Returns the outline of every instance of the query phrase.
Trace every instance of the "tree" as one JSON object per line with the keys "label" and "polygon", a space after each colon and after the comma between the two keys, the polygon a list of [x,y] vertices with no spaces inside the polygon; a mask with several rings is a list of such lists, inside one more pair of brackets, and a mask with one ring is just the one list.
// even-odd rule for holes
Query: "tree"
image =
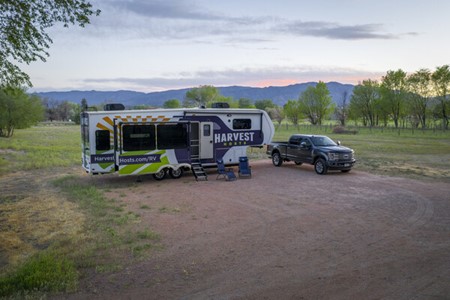
{"label": "tree", "polygon": [[185,101],[184,99],[183,106],[186,107],[191,107],[206,106],[210,103],[215,102],[220,98],[220,94],[217,88],[213,86],[205,85],[197,88],[194,88],[186,92]]}
{"label": "tree", "polygon": [[303,115],[314,125],[321,125],[323,120],[328,117],[330,113],[334,110],[334,106],[331,98],[330,93],[325,83],[321,81],[314,87],[310,86],[300,95],[299,100],[299,107]]}
{"label": "tree", "polygon": [[165,101],[163,105],[163,107],[168,109],[169,108],[180,108],[181,106],[181,104],[179,100],[177,99],[171,99],[166,101]]}
{"label": "tree", "polygon": [[444,129],[448,129],[449,124],[450,106],[448,95],[450,91],[450,69],[449,65],[443,65],[445,66],[437,67],[431,76],[431,79],[433,83],[435,94],[439,101],[438,112],[443,121],[443,125]]}
{"label": "tree", "polygon": [[407,86],[409,94],[407,99],[408,101],[407,105],[411,120],[412,125],[417,127],[420,122],[422,128],[426,128],[426,118],[429,104],[432,96],[431,83],[431,72],[427,69],[422,69],[407,77]]}
{"label": "tree", "polygon": [[382,106],[385,110],[390,116],[394,122],[395,127],[398,128],[400,119],[405,115],[405,106],[407,94],[406,83],[407,73],[400,69],[396,71],[388,71],[386,75],[382,77],[381,90],[381,96]]}
{"label": "tree", "polygon": [[238,100],[239,106],[239,108],[254,108],[255,106],[253,104],[251,99],[245,98],[241,98]]}
{"label": "tree", "polygon": [[376,125],[377,119],[377,107],[379,104],[380,99],[379,92],[379,85],[377,81],[373,81],[369,79],[362,82],[363,83],[354,87],[352,96],[350,104],[350,112],[354,119],[361,118],[363,119],[363,124],[372,127]]}
{"label": "tree", "polygon": [[267,99],[263,100],[259,100],[255,101],[255,106],[257,109],[266,110],[269,108],[274,108],[276,106],[271,99]]}
{"label": "tree", "polygon": [[301,111],[299,106],[299,102],[295,100],[288,100],[286,104],[285,104],[283,108],[284,110],[284,114],[288,120],[290,120],[294,125],[298,125],[299,120],[301,116]]}
{"label": "tree", "polygon": [[55,0],[18,0],[8,1],[0,0],[0,86],[32,86],[29,76],[16,65],[13,62],[28,64],[35,61],[40,60],[45,62],[50,53],[46,52],[52,42],[52,40],[46,31],[57,23],[61,23],[66,27],[77,24],[82,27],[90,23],[90,16],[100,14],[100,10],[94,10],[91,4],[85,0],[67,0],[63,1]]}
{"label": "tree", "polygon": [[275,106],[274,108],[268,108],[268,113],[271,119],[277,121],[279,126],[281,123],[285,118],[285,112],[283,108],[279,106]]}
{"label": "tree", "polygon": [[44,108],[43,107],[40,98],[36,96],[28,96],[23,89],[15,88],[4,88],[0,90],[0,137],[11,137],[13,134],[15,129],[20,129],[30,127],[43,119]]}
{"label": "tree", "polygon": [[348,101],[348,92],[346,89],[342,94],[342,103],[335,107],[335,114],[340,123],[340,125],[344,126],[346,125],[346,121],[348,117],[349,111],[348,104],[347,99]]}

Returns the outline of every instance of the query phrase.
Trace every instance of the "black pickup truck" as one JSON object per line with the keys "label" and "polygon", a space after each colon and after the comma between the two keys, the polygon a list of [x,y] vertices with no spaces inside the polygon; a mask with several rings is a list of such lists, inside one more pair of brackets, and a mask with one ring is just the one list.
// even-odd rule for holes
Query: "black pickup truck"
{"label": "black pickup truck", "polygon": [[315,173],[322,175],[326,174],[328,170],[340,170],[343,172],[349,172],[355,163],[354,151],[349,148],[341,146],[340,142],[336,143],[327,136],[294,134],[290,138],[288,142],[273,142],[267,146],[267,153],[272,159],[273,164],[276,166],[281,166],[284,161],[293,161],[298,165],[305,163],[314,165]]}

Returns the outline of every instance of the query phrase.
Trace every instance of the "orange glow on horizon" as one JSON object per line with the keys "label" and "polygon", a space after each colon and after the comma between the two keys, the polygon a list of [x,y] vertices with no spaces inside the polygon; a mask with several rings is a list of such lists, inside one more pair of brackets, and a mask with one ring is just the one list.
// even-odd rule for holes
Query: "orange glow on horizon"
{"label": "orange glow on horizon", "polygon": [[379,81],[383,75],[381,74],[374,74],[371,76],[364,76],[352,75],[344,76],[346,75],[327,76],[327,78],[317,78],[313,77],[305,78],[299,78],[295,79],[291,78],[269,79],[262,80],[258,81],[250,81],[245,83],[244,85],[255,87],[259,87],[280,86],[285,86],[303,83],[310,82],[316,82],[321,81],[326,83],[329,82],[338,82],[344,84],[349,84],[358,85],[363,81],[369,79]]}

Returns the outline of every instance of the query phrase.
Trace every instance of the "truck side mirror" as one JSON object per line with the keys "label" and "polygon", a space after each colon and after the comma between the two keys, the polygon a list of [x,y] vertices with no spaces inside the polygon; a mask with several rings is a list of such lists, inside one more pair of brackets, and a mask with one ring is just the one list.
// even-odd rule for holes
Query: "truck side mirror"
{"label": "truck side mirror", "polygon": [[300,147],[303,148],[307,148],[307,146],[306,142],[301,142]]}
{"label": "truck side mirror", "polygon": [[337,145],[341,145],[341,143],[338,139],[337,144]]}

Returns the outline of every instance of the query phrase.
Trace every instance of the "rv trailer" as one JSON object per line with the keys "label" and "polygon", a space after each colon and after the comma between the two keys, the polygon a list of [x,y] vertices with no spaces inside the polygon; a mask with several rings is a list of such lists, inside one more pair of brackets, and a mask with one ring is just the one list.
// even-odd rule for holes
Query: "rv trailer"
{"label": "rv trailer", "polygon": [[222,159],[226,165],[239,164],[239,157],[246,156],[247,146],[262,146],[271,142],[274,132],[273,124],[266,111],[255,109],[206,108],[180,108],[174,109],[128,110],[98,111],[86,111],[81,114],[82,164],[87,173],[96,174],[102,174],[118,172],[119,175],[137,175],[152,174],[157,179],[163,179],[167,172],[174,178],[180,178],[185,170],[192,170],[196,178],[202,175],[203,167],[216,166],[216,159]]}

